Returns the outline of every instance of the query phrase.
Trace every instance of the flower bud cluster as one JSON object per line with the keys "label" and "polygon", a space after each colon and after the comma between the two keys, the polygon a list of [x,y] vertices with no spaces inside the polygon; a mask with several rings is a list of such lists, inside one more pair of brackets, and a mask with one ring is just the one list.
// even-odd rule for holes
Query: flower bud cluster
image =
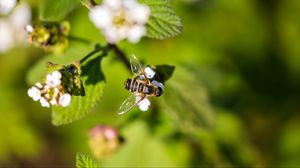
{"label": "flower bud cluster", "polygon": [[44,84],[40,83],[37,83],[28,90],[28,95],[35,101],[39,101],[41,105],[41,106],[49,108],[51,104],[52,105],[66,107],[70,105],[71,100],[71,96],[69,93],[65,93],[61,81],[62,76],[60,72],[58,71],[54,71],[49,74],[47,74],[45,83]]}
{"label": "flower bud cluster", "polygon": [[34,45],[43,49],[47,51],[50,51],[59,54],[64,52],[68,45],[68,41],[67,37],[69,33],[70,27],[69,23],[65,21],[61,23],[47,23],[31,26],[33,25],[27,25],[25,28],[28,34],[28,42],[34,44]]}
{"label": "flower bud cluster", "polygon": [[100,125],[93,127],[89,132],[89,145],[92,152],[95,157],[95,158],[100,159],[106,156],[108,156],[115,152],[118,147],[119,147],[121,143],[120,139],[121,140],[120,136],[118,132],[115,128],[109,126],[105,126]]}

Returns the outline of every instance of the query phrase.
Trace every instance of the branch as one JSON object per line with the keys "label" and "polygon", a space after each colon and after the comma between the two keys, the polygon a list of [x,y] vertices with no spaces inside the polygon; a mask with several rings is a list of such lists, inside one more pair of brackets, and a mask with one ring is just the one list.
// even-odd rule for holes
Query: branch
{"label": "branch", "polygon": [[80,60],[80,64],[82,64],[83,63],[93,55],[100,51],[102,51],[104,55],[105,52],[107,52],[107,47],[101,47],[98,43],[95,47],[95,49]]}
{"label": "branch", "polygon": [[108,50],[112,50],[118,58],[119,58],[129,71],[131,71],[131,65],[124,52],[118,48],[118,46],[114,44],[109,44],[107,45],[108,49]]}
{"label": "branch", "polygon": [[91,44],[92,42],[88,40],[83,38],[70,35],[69,34],[68,39],[71,41],[75,41],[80,42],[86,44]]}

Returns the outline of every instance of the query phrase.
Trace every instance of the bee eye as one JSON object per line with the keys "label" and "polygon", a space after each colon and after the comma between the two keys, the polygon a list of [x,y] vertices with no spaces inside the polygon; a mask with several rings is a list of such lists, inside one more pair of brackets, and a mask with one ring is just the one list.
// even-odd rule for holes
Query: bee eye
{"label": "bee eye", "polygon": [[162,95],[163,91],[161,87],[158,87],[157,91],[156,89],[157,95],[156,93],[157,97],[158,97]]}
{"label": "bee eye", "polygon": [[69,72],[73,74],[78,72],[77,71],[77,70],[75,66],[72,65],[68,67],[67,70]]}

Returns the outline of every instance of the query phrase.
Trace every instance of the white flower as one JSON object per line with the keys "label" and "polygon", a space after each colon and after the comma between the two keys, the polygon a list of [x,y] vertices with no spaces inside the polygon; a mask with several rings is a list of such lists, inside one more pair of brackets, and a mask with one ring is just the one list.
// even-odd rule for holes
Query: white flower
{"label": "white flower", "polygon": [[52,72],[46,76],[46,84],[51,87],[56,87],[61,84],[61,78],[62,76],[60,72],[58,71],[54,71]]}
{"label": "white flower", "polygon": [[13,46],[14,42],[13,36],[14,32],[11,28],[9,23],[2,19],[0,19],[0,52],[4,52],[11,48]]}
{"label": "white flower", "polygon": [[6,15],[7,14],[13,9],[17,2],[17,0],[0,0],[0,14]]}
{"label": "white flower", "polygon": [[144,26],[146,23],[150,15],[150,10],[148,6],[140,4],[134,0],[104,0],[102,4],[91,9],[89,15],[90,19],[95,25],[97,27],[102,30],[102,32],[109,43],[116,43],[122,40],[127,38],[130,42],[135,43],[139,41],[142,36],[146,34],[146,30]]}
{"label": "white flower", "polygon": [[57,101],[54,96],[50,101],[50,104],[53,105],[57,105]]}
{"label": "white flower", "polygon": [[26,25],[25,29],[28,33],[32,33],[34,30],[34,29],[32,25]]}
{"label": "white flower", "polygon": [[155,71],[151,68],[149,67],[147,67],[144,69],[145,75],[148,79],[152,79],[155,75]]}
{"label": "white flower", "polygon": [[156,86],[162,88],[160,89],[164,90],[164,85],[160,82],[158,82],[154,80],[154,81],[151,82],[152,84]]}
{"label": "white flower", "polygon": [[[138,102],[138,104],[136,105],[138,105],[140,110],[143,111],[147,111],[150,105],[150,101],[146,98],[145,97],[142,101]],[[136,101],[139,101],[140,99],[140,97],[137,97]]]}
{"label": "white flower", "polygon": [[59,99],[59,105],[60,105],[64,107],[66,107],[70,105],[71,99],[71,95],[67,93],[64,93],[66,94],[61,95]]}
{"label": "white flower", "polygon": [[43,97],[41,97],[40,100],[41,106],[44,107],[48,107],[49,109],[50,105],[49,102]]}
{"label": "white flower", "polygon": [[[4,18],[0,19],[0,53],[5,52],[15,46],[23,42],[25,42],[27,34],[24,30],[24,27],[30,22],[31,18],[30,6],[24,3],[19,5],[15,8],[11,14]],[[0,8],[2,8],[2,3],[4,3],[7,1],[12,1],[10,0],[0,0]]]}
{"label": "white flower", "polygon": [[43,87],[41,83],[38,82],[34,85],[38,88],[41,89]]}
{"label": "white flower", "polygon": [[41,97],[41,91],[37,88],[35,86],[31,87],[29,90],[28,88],[28,92],[27,92],[30,98],[31,97],[34,101],[38,101]]}

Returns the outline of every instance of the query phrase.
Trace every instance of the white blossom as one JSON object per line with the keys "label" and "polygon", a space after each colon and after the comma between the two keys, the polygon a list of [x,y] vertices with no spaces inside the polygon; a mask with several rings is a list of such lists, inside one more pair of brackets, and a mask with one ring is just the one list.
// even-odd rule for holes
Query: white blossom
{"label": "white blossom", "polygon": [[62,87],[61,82],[62,74],[58,71],[54,71],[46,75],[46,79],[45,83],[37,83],[32,87],[28,90],[28,94],[33,100],[37,101],[39,100],[42,107],[50,107],[50,105],[66,107],[70,105],[71,99],[71,94],[69,93],[65,93],[63,86]]}
{"label": "white blossom", "polygon": [[140,4],[134,0],[104,0],[102,4],[95,7],[91,9],[89,14],[90,20],[94,23],[97,28],[101,29],[102,32],[106,39],[110,43],[116,43],[122,40],[127,38],[129,42],[135,43],[139,41],[142,36],[146,34],[146,30],[144,25],[145,25],[150,15],[150,10],[148,6]]}
{"label": "white blossom", "polygon": [[30,98],[31,97],[34,101],[38,101],[41,97],[41,93],[39,89],[34,86],[32,87],[29,89],[28,88],[28,92],[27,92]]}
{"label": "white blossom", "polygon": [[[143,111],[147,111],[150,105],[150,101],[146,98],[145,98],[139,102],[138,102],[137,106],[138,105],[140,110]],[[137,101],[141,100],[140,99],[140,97],[137,97]]]}
{"label": "white blossom", "polygon": [[41,97],[40,100],[41,106],[44,107],[48,107],[49,109],[50,105],[49,102],[43,97]]}
{"label": "white blossom", "polygon": [[148,79],[152,79],[155,75],[155,71],[151,68],[149,67],[147,67],[144,69],[145,75]]}
{"label": "white blossom", "polygon": [[59,105],[62,105],[60,106],[66,107],[70,105],[71,99],[71,95],[67,93],[64,94],[59,97]]}
{"label": "white blossom", "polygon": [[13,46],[14,42],[13,35],[14,32],[11,28],[9,23],[2,19],[0,19],[0,53],[3,52],[7,51],[9,49]]}
{"label": "white blossom", "polygon": [[17,2],[17,0],[0,0],[0,14],[7,15],[15,6]]}
{"label": "white blossom", "polygon": [[32,25],[26,25],[25,29],[27,31],[25,32],[31,33],[35,30],[34,29]]}
{"label": "white blossom", "polygon": [[152,84],[156,86],[162,88],[160,89],[164,90],[164,85],[160,82],[154,80],[154,81],[151,82]]}
{"label": "white blossom", "polygon": [[[31,13],[29,5],[23,3],[19,5],[9,14],[9,15],[0,19],[0,53],[5,52],[15,46],[23,42],[25,42],[27,33],[24,31],[24,27],[30,22],[31,18]],[[7,1],[12,1],[10,0],[0,0],[0,6],[2,6],[2,2],[3,3]]]}
{"label": "white blossom", "polygon": [[41,89],[43,87],[41,83],[38,82],[34,85],[38,88]]}
{"label": "white blossom", "polygon": [[50,104],[53,105],[57,105],[57,101],[55,97],[54,97],[50,100]]}
{"label": "white blossom", "polygon": [[54,71],[49,74],[47,74],[46,79],[46,84],[51,87],[56,87],[61,84],[61,79],[62,75],[61,74],[59,71]]}

